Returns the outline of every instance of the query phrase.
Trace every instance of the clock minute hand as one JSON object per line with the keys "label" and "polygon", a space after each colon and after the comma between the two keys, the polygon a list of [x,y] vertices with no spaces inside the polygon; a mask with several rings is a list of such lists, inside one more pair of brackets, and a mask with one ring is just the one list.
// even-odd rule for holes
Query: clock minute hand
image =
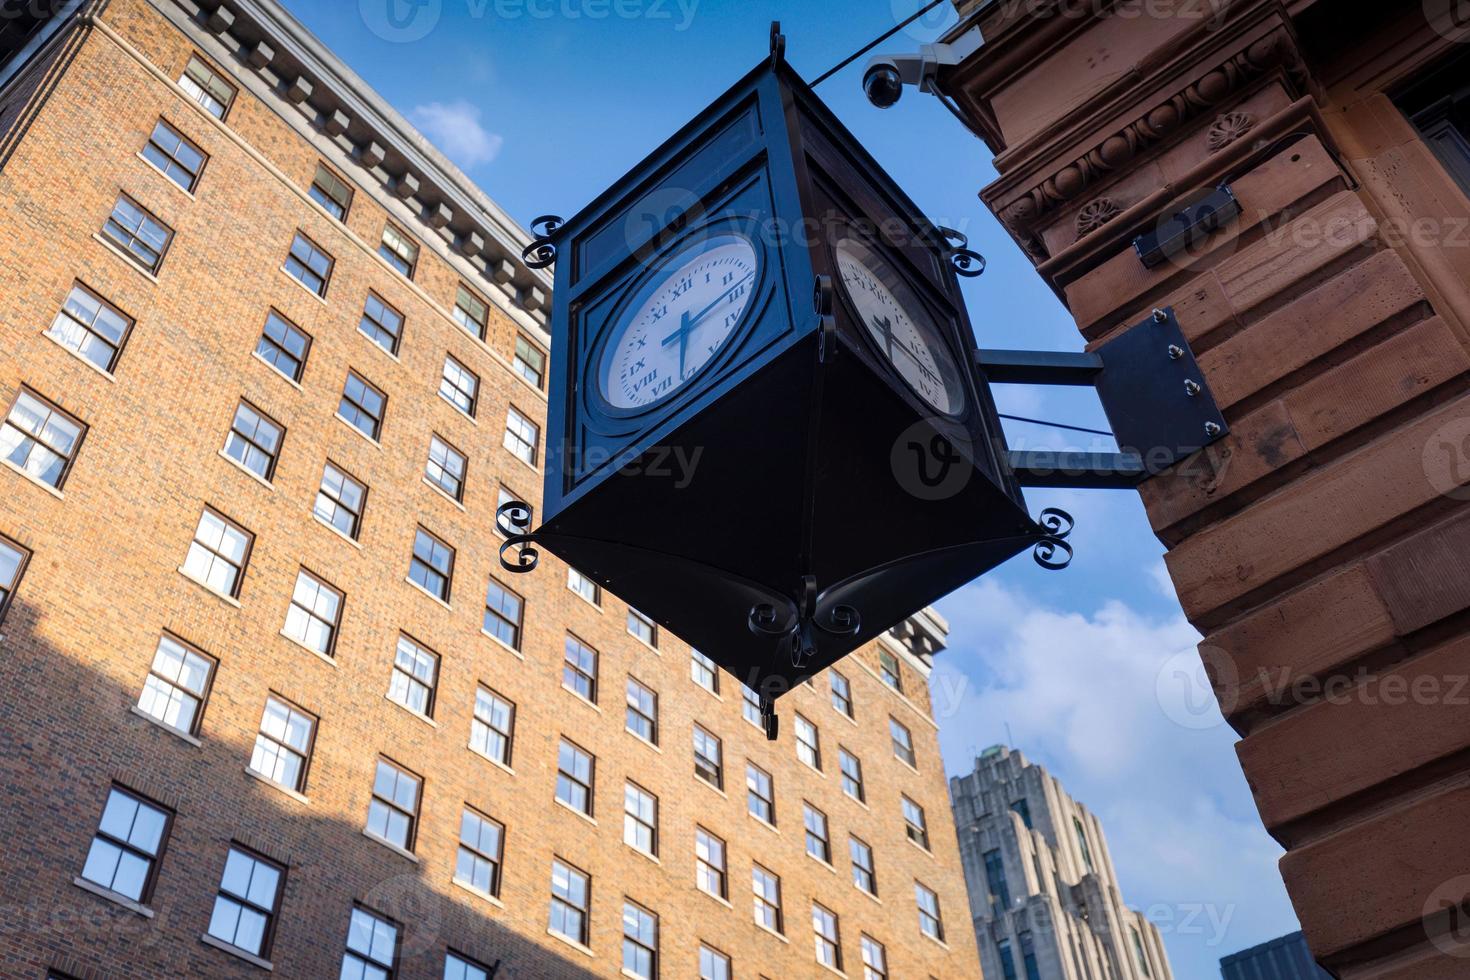
{"label": "clock minute hand", "polygon": [[[723,302],[732,293],[754,277],[754,270],[729,287],[698,313],[691,316],[686,313],[687,319],[687,329],[691,329],[698,324],[712,311]],[[681,325],[682,329],[664,340],[666,344],[672,342],[686,327]]]}

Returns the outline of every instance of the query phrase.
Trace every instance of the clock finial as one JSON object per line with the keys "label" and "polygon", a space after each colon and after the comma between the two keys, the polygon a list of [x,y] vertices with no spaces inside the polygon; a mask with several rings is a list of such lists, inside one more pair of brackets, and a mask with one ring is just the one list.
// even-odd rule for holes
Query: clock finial
{"label": "clock finial", "polygon": [[786,39],[781,30],[781,22],[779,20],[771,22],[770,37],[770,51],[773,62],[780,62],[784,60],[786,45]]}

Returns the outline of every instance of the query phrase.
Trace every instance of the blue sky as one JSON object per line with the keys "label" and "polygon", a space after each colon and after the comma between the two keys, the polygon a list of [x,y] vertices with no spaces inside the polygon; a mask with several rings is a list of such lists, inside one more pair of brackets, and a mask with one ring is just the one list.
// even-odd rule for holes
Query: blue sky
{"label": "blue sky", "polygon": [[[1234,737],[1204,694],[1193,646],[1198,637],[1183,619],[1137,496],[1131,492],[1031,492],[1031,509],[1060,505],[1077,517],[1075,562],[1064,572],[1045,572],[1024,556],[939,603],[954,629],[933,680],[945,759],[951,774],[967,770],[977,750],[1008,740],[1048,768],[1104,820],[1126,900],[1157,921],[1180,980],[1217,978],[1219,956],[1297,928],[1275,867],[1280,851],[1262,831],[1233,750]],[[553,0],[284,0],[290,9],[523,224],[544,211],[571,215],[765,56],[769,21],[783,20],[790,63],[811,79],[918,8],[918,0]],[[933,99],[908,90],[897,108],[876,111],[861,96],[861,61],[821,86],[819,93],[936,222],[965,231],[990,263],[984,277],[966,284],[969,310],[982,347],[1081,348],[1070,317],[976,197],[994,177],[990,152]],[[1003,411],[1107,428],[1094,396],[1083,390],[1002,389],[997,390]],[[1012,423],[1007,430],[1014,447],[1112,448],[1032,426]],[[911,50],[954,20],[945,4],[883,45],[888,50]]]}

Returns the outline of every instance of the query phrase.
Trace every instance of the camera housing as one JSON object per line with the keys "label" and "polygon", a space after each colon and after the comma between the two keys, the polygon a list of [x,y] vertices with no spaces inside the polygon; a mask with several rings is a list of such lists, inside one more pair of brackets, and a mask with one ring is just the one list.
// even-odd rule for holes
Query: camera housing
{"label": "camera housing", "polygon": [[920,90],[938,94],[935,84],[941,69],[955,66],[983,45],[983,39],[977,26],[973,27],[949,42],[922,45],[918,52],[898,54],[878,55],[870,59],[863,77],[863,90],[869,102],[877,108],[890,108],[900,100],[904,85],[913,85]]}
{"label": "camera housing", "polygon": [[863,90],[870,103],[878,108],[890,108],[898,102],[902,95],[904,80],[896,64],[890,59],[882,59],[870,64],[863,78]]}

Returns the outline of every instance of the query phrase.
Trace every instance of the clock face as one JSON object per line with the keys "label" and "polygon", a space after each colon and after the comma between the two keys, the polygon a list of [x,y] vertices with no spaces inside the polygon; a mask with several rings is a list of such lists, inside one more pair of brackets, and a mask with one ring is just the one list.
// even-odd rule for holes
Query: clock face
{"label": "clock face", "polygon": [[937,324],[913,295],[892,265],[860,239],[845,238],[834,246],[838,268],[846,292],[877,347],[911,388],[935,410],[951,416],[960,414],[965,406],[965,391],[959,370]]}
{"label": "clock face", "polygon": [[727,232],[716,234],[662,260],[648,282],[612,328],[603,349],[599,371],[601,394],[612,408],[629,412],[647,408],[669,397],[706,368],[740,324],[753,298],[758,268],[755,247],[745,236]]}

